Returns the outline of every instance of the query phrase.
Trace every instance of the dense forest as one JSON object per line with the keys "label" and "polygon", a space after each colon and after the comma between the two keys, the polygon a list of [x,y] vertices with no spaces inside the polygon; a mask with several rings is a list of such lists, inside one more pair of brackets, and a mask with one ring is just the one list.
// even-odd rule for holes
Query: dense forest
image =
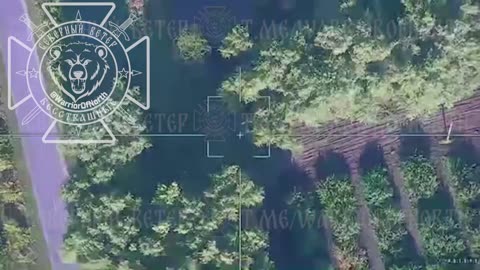
{"label": "dense forest", "polygon": [[[253,30],[242,24],[233,27],[217,51],[196,27],[183,29],[175,41],[176,51],[186,64],[201,64],[217,53],[226,61],[241,61],[249,64],[227,78],[217,92],[227,99],[231,110],[241,110],[268,94],[273,100],[271,109],[256,111],[253,132],[255,145],[262,146],[271,144],[286,150],[301,151],[302,146],[294,139],[295,125],[317,126],[344,121],[368,123],[388,122],[398,126],[407,120],[422,119],[444,107],[449,109],[457,102],[473,95],[480,82],[478,72],[480,57],[478,18],[480,9],[475,1],[456,1],[402,0],[394,10],[386,1],[349,1],[340,1],[341,22],[314,30],[306,26],[279,40],[256,40]],[[69,231],[65,238],[65,250],[87,269],[157,269],[214,270],[247,269],[252,270],[285,269],[269,255],[271,227],[251,226],[238,230],[242,225],[242,212],[261,213],[267,195],[261,181],[256,181],[247,170],[236,164],[222,164],[222,169],[210,174],[207,188],[193,193],[182,185],[188,180],[182,176],[158,183],[148,196],[133,192],[117,179],[119,175],[127,172],[138,157],[156,146],[144,135],[143,113],[127,101],[123,108],[133,119],[126,124],[123,115],[116,113],[106,121],[120,137],[116,145],[71,145],[61,149],[74,166],[63,194],[69,208]],[[323,179],[315,179],[314,187],[290,193],[282,202],[291,214],[297,211],[311,214],[306,218],[314,218],[319,211],[327,224],[327,231],[293,226],[290,232],[296,238],[294,255],[309,261],[311,269],[368,269],[372,267],[367,248],[360,243],[363,227],[368,226],[374,233],[381,260],[386,269],[404,270],[425,269],[431,270],[464,269],[457,265],[451,266],[446,261],[453,258],[479,258],[478,219],[473,213],[478,204],[478,169],[475,161],[466,161],[460,157],[446,156],[443,164],[436,164],[426,155],[412,154],[399,166],[406,187],[402,192],[418,215],[415,228],[420,236],[422,249],[413,251],[409,247],[412,230],[398,201],[397,186],[391,182],[391,172],[383,163],[361,174],[362,189],[354,184],[350,174],[332,174]],[[446,185],[455,191],[455,209],[462,214],[453,217],[449,215],[430,216],[421,214],[432,212]],[[106,132],[95,126],[81,129],[82,135],[102,137]],[[357,214],[362,206],[369,214],[368,224],[360,224]],[[441,166],[444,170],[449,183],[445,184],[437,171]],[[64,131],[77,134],[80,130],[64,127]],[[330,242],[327,252],[317,252]],[[140,186],[142,179],[128,179]],[[408,31],[392,31],[391,27]]]}
{"label": "dense forest", "polygon": [[[293,128],[298,125],[319,126],[330,122],[351,121],[366,123],[388,122],[393,124],[426,117],[439,110],[441,106],[451,108],[455,102],[471,96],[479,83],[478,63],[480,50],[478,46],[478,5],[472,1],[415,1],[403,0],[400,6],[393,8],[390,3],[379,1],[351,1],[342,1],[341,10],[344,19],[335,25],[326,25],[317,32],[307,26],[294,32],[291,36],[270,42],[250,43],[248,34],[236,27],[227,37],[220,51],[224,57],[229,58],[248,50],[254,50],[253,68],[242,70],[223,83],[220,93],[226,96],[240,96],[245,106],[256,101],[264,95],[271,96],[274,100],[271,108],[257,111],[254,126],[255,143],[259,146],[273,144],[285,149],[294,150],[299,146],[293,138]],[[239,98],[227,98],[234,102]]]}

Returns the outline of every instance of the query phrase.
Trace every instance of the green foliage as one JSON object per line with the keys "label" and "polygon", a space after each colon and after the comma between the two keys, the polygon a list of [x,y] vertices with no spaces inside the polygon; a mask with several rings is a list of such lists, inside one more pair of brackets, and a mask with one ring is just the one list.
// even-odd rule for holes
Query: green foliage
{"label": "green foliage", "polygon": [[93,196],[80,207],[78,207],[74,217],[70,217],[74,222],[75,231],[70,233],[65,240],[65,250],[74,252],[80,262],[90,262],[108,259],[115,261],[115,259],[127,253],[138,249],[137,242],[135,241],[138,236],[140,223],[134,218],[139,209],[141,201],[130,195],[122,196],[102,195],[104,196]]}
{"label": "green foliage", "polygon": [[[454,103],[472,95],[480,83],[479,69],[480,61],[480,49],[478,45],[478,27],[472,18],[478,17],[478,10],[469,5],[464,6],[462,15],[450,25],[441,24],[441,20],[430,20],[430,10],[437,11],[435,7],[424,8],[426,1],[403,1],[407,7],[405,16],[398,19],[397,29],[413,29],[404,36],[384,36],[380,28],[360,20],[346,19],[343,24],[326,26],[316,33],[311,29],[302,29],[279,41],[259,45],[258,56],[252,69],[243,71],[241,77],[237,74],[226,80],[219,91],[226,96],[241,96],[243,101],[248,104],[267,94],[272,96],[272,123],[280,123],[279,130],[269,131],[263,124],[253,128],[259,142],[273,141],[278,147],[287,148],[291,146],[293,140],[275,140],[267,134],[278,134],[302,124],[317,126],[340,121],[356,121],[365,123],[396,122],[426,117],[438,111],[441,104],[450,109]],[[356,5],[356,1],[341,1],[342,8],[348,9]]]}
{"label": "green foliage", "polygon": [[449,181],[454,189],[456,193],[456,199],[459,203],[462,211],[468,212],[471,204],[478,200],[480,195],[480,185],[479,180],[480,172],[480,168],[476,165],[478,164],[468,165],[460,159],[451,158],[447,160],[444,160],[444,165],[445,165],[449,175]]}
{"label": "green foliage", "polygon": [[[125,100],[121,107],[122,110],[118,110],[104,120],[107,126],[111,128],[114,133],[120,135],[117,140],[114,146],[106,144],[73,144],[63,148],[63,151],[68,158],[75,159],[88,165],[87,170],[98,173],[105,169],[114,169],[127,163],[137,156],[145,149],[151,146],[147,139],[138,136],[146,130],[146,125],[142,121],[142,111],[134,104]],[[104,139],[108,134],[104,127],[100,125],[88,125],[80,128],[67,126],[63,126],[64,133],[73,138]],[[130,88],[130,93],[134,96],[138,96],[139,93]],[[102,176],[97,177],[102,179]],[[119,85],[120,88],[124,86]]]}
{"label": "green foliage", "polygon": [[350,11],[358,4],[358,0],[340,0],[340,10],[345,13],[349,13],[349,11]]}
{"label": "green foliage", "polygon": [[[190,258],[202,265],[213,265],[221,269],[235,269],[238,264],[239,255],[238,250],[239,236],[238,231],[239,209],[245,210],[260,206],[263,200],[263,190],[257,186],[240,171],[238,165],[225,168],[222,172],[211,176],[212,186],[205,192],[201,198],[191,198],[184,194],[177,182],[169,185],[160,185],[153,199],[152,203],[169,213],[165,219],[153,227],[153,237],[144,238],[141,252],[147,256],[167,256],[181,259]],[[267,235],[261,230],[248,228],[241,231],[242,249],[242,265],[247,269],[256,262],[255,258],[261,258],[267,264],[265,252],[268,245]],[[179,261],[177,265],[184,265],[185,261]],[[241,176],[241,185],[239,182]]]}
{"label": "green foliage", "polygon": [[415,204],[417,203],[419,199],[426,199],[432,197],[435,193],[438,186],[438,182],[436,174],[435,169],[431,163],[425,158],[421,156],[417,156],[411,158],[401,166],[404,174],[405,187],[409,195],[411,201]]}
{"label": "green foliage", "polygon": [[[117,111],[105,119],[105,123],[111,128],[114,134],[118,134],[116,143],[113,146],[108,144],[73,144],[64,146],[62,150],[66,157],[78,163],[78,169],[72,174],[72,178],[63,189],[63,196],[66,201],[73,204],[81,204],[82,196],[90,197],[90,190],[99,185],[106,184],[111,181],[117,169],[130,162],[144,150],[152,146],[145,137],[137,136],[141,134],[147,129],[142,120],[141,110],[135,105],[127,101],[121,106],[123,113]],[[62,127],[67,136],[74,138],[91,139],[102,139],[109,135],[102,125],[90,125],[79,128],[74,128],[67,126]],[[139,94],[132,90],[131,94],[135,96]],[[128,118],[124,116],[128,114]]]}
{"label": "green foliage", "polygon": [[222,45],[219,49],[219,51],[224,58],[228,59],[232,57],[238,56],[239,54],[252,48],[254,44],[250,39],[250,36],[247,27],[240,25],[236,25],[225,38]]}
{"label": "green foliage", "polygon": [[[134,217],[140,212],[141,200],[129,194],[122,194],[108,186],[117,171],[130,162],[145,149],[150,147],[150,143],[143,136],[138,136],[146,129],[145,125],[141,120],[141,110],[135,105],[127,101],[122,106],[122,110],[116,112],[105,119],[106,124],[111,128],[114,134],[118,134],[116,143],[112,145],[102,144],[73,144],[62,148],[67,157],[75,162],[77,167],[68,183],[64,187],[63,196],[69,207],[69,228],[65,241],[65,248],[67,252],[75,255],[76,259],[87,267],[102,267],[110,269],[118,269],[118,267],[139,269],[138,264],[139,243],[141,224]],[[62,126],[62,130],[71,138],[98,139],[108,135],[104,128],[100,126],[90,125],[79,129],[68,126]],[[139,94],[132,90],[131,94],[135,96]]]}
{"label": "green foliage", "polygon": [[391,204],[393,195],[393,189],[388,181],[388,173],[387,169],[383,168],[377,168],[367,173],[363,178],[364,184],[364,191],[366,200],[370,208],[379,208]]}
{"label": "green foliage", "polygon": [[451,158],[447,159],[443,159],[443,163],[447,172],[449,182],[454,190],[462,220],[465,227],[470,238],[469,240],[474,254],[480,254],[480,230],[478,227],[480,224],[480,220],[478,216],[478,209],[474,206],[480,200],[480,185],[479,181],[480,173],[480,169],[477,164],[469,164],[458,158]]}
{"label": "green foliage", "polygon": [[396,256],[403,252],[400,243],[403,238],[407,233],[405,226],[404,216],[400,210],[393,205],[393,188],[389,182],[388,177],[388,171],[384,168],[376,168],[366,174],[363,178],[365,188],[364,190],[367,203],[370,209],[372,226],[375,230],[377,235],[379,247],[386,260],[386,262],[391,263],[395,261]]}
{"label": "green foliage", "polygon": [[186,28],[181,31],[180,35],[176,38],[176,44],[179,51],[180,56],[186,61],[191,61],[195,62],[203,60],[205,56],[211,52],[211,48],[208,43],[208,41],[204,38],[199,30],[194,28],[188,29],[190,28]]}
{"label": "green foliage", "polygon": [[[47,23],[51,24],[50,20],[44,12],[42,8],[42,4],[47,3],[58,3],[62,0],[39,0],[35,1],[35,4],[39,10],[39,13],[42,14],[42,23]],[[54,19],[58,22],[62,22],[62,17],[61,8],[57,6],[51,6],[47,8],[47,9]]]}
{"label": "green foliage", "polygon": [[5,254],[9,257],[9,261],[16,263],[25,264],[30,264],[34,261],[31,253],[31,249],[33,242],[31,234],[30,229],[21,228],[15,223],[10,222],[3,224],[3,231],[2,233],[5,240],[4,246],[5,244],[4,250]]}
{"label": "green foliage", "polygon": [[23,205],[24,203],[24,195],[20,185],[18,181],[6,181],[8,182],[4,182],[0,183],[0,202],[2,205],[7,204],[12,204]]}
{"label": "green foliage", "polygon": [[451,216],[445,216],[441,217],[436,217],[429,220],[424,220],[419,223],[419,227],[420,233],[423,239],[423,244],[427,257],[433,261],[440,259],[451,258],[458,258],[462,256],[466,250],[465,244],[459,233],[459,225]]}
{"label": "green foliage", "polygon": [[367,266],[367,262],[366,257],[359,248],[358,242],[360,231],[360,226],[357,221],[357,216],[356,212],[358,208],[357,202],[353,188],[348,178],[341,178],[329,177],[325,182],[318,186],[316,192],[319,199],[324,208],[325,215],[329,219],[334,237],[335,243],[338,249],[339,254],[337,254],[341,260],[343,264],[348,265],[356,269],[360,269]]}
{"label": "green foliage", "polygon": [[[442,209],[436,215],[437,209],[431,209],[422,206],[419,211],[425,213],[433,213],[433,215],[421,215],[424,217],[419,220],[418,224],[420,234],[422,238],[426,259],[434,264],[430,266],[435,268],[435,263],[446,258],[457,258],[465,255],[466,249],[465,243],[461,236],[460,225],[449,213],[445,214]],[[431,163],[426,158],[419,156],[411,158],[403,164],[404,177],[406,189],[412,202],[414,207],[418,207],[418,199],[424,200],[425,205],[430,205],[435,203],[440,198],[435,196],[438,188],[438,184],[435,169]]]}
{"label": "green foliage", "polygon": [[[25,198],[20,181],[16,177],[16,173],[14,165],[13,148],[9,137],[3,136],[0,139],[0,173],[4,173],[3,178],[0,182],[0,224],[0,269],[10,270],[11,269],[17,269],[20,267],[27,267],[35,263],[35,258],[32,249],[34,242],[32,237],[31,230],[28,226],[24,227],[19,225],[19,220],[23,221],[27,219],[23,214],[25,207]],[[7,120],[3,119],[0,129],[2,134],[8,135],[9,131],[5,124]],[[18,210],[19,215],[7,215],[6,212],[7,207],[13,207]],[[10,178],[6,171],[8,170],[14,172]],[[0,117],[4,118],[4,114]]]}
{"label": "green foliage", "polygon": [[1,137],[0,140],[0,172],[2,172],[6,170],[13,169],[13,148],[11,143],[7,137]]}

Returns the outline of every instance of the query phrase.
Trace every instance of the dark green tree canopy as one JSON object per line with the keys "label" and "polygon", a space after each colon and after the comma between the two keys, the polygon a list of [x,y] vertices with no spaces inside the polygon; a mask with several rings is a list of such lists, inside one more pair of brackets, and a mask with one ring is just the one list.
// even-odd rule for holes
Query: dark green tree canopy
{"label": "dark green tree canopy", "polygon": [[[480,49],[478,45],[479,31],[477,20],[479,16],[478,6],[463,0],[459,14],[450,20],[440,12],[445,9],[437,7],[441,1],[403,1],[404,15],[393,19],[395,28],[410,30],[400,35],[389,33],[373,19],[365,15],[361,20],[347,17],[341,24],[325,26],[317,32],[307,27],[286,38],[257,46],[259,52],[253,68],[235,74],[223,83],[220,92],[226,96],[241,96],[244,103],[256,102],[263,95],[272,96],[272,108],[268,111],[259,111],[254,126],[256,145],[272,143],[285,148],[291,148],[294,143],[289,138],[295,125],[302,124],[317,126],[340,121],[356,121],[366,123],[397,122],[425,117],[438,111],[441,104],[450,109],[456,102],[471,96],[480,84]],[[343,1],[341,6],[347,9],[354,6],[357,1]]]}

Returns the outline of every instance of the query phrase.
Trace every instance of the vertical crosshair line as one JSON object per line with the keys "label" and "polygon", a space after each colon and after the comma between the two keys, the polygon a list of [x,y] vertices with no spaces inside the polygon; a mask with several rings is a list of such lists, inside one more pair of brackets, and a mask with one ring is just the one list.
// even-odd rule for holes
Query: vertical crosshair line
{"label": "vertical crosshair line", "polygon": [[242,270],[242,242],[241,238],[242,234],[242,175],[240,167],[239,169],[239,182],[238,180],[239,188],[239,232],[239,270]]}
{"label": "vertical crosshair line", "polygon": [[[242,270],[242,242],[241,238],[242,234],[242,171],[240,167],[239,169],[239,197],[239,247],[239,270]],[[242,90],[244,89],[239,89],[239,98],[240,104],[242,101]],[[242,70],[240,66],[239,73],[239,79],[241,82],[242,76]]]}
{"label": "vertical crosshair line", "polygon": [[[238,89],[241,90],[237,93],[239,93],[239,100],[241,104],[242,101],[242,93],[243,89],[242,88]],[[239,80],[241,83],[242,77],[242,69],[240,66],[239,71]]]}

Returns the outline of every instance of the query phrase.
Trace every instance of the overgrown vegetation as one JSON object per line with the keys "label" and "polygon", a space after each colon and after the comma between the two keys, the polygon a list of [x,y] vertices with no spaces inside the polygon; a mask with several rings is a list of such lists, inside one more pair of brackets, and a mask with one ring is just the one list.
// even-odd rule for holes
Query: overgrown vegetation
{"label": "overgrown vegetation", "polygon": [[[254,122],[255,144],[260,145],[275,145],[288,149],[298,149],[294,129],[297,124],[316,126],[345,120],[372,123],[419,118],[436,112],[441,104],[450,107],[455,102],[471,95],[479,83],[480,49],[477,44],[478,25],[473,22],[478,15],[477,7],[470,1],[463,1],[462,11],[453,23],[446,21],[441,10],[445,7],[441,1],[403,1],[404,13],[390,18],[398,28],[413,29],[404,36],[389,35],[382,26],[378,30],[373,20],[387,16],[377,7],[367,15],[356,0],[340,2],[345,19],[341,25],[326,26],[317,32],[305,27],[285,39],[265,44],[253,44],[248,28],[236,26],[225,39],[219,51],[225,59],[257,55],[253,68],[234,75],[222,84],[221,93],[230,100],[241,100],[250,105],[266,94],[272,97],[272,107],[256,111]],[[275,269],[267,254],[268,238],[264,230],[248,228],[238,233],[239,207],[249,210],[261,207],[265,192],[246,177],[237,185],[240,168],[234,165],[212,175],[209,187],[199,194],[186,193],[178,179],[159,184],[153,197],[139,197],[114,184],[114,180],[150,143],[138,135],[145,131],[145,126],[126,124],[124,115],[116,114],[106,121],[121,135],[116,146],[70,146],[65,149],[66,156],[75,161],[76,168],[71,180],[65,187],[64,196],[70,207],[70,229],[65,243],[67,249],[80,261],[101,269],[237,269],[240,259],[245,270]],[[335,253],[342,269],[368,269],[365,251],[359,247],[360,225],[357,220],[358,207],[353,188],[348,178],[330,177],[315,190],[311,197],[294,200],[290,206],[303,208],[314,212],[319,201],[331,224],[336,249]],[[372,224],[380,241],[379,245],[389,265],[401,251],[397,244],[405,234],[403,215],[392,204],[393,189],[388,184],[386,172],[380,169],[367,174],[364,179],[366,186],[365,194],[372,214]],[[420,231],[429,261],[462,256],[465,250],[458,232],[458,223],[449,216],[434,217],[419,220]],[[414,157],[402,165],[409,199],[420,213],[430,211],[425,202],[432,202],[439,189],[434,167],[424,157]],[[175,41],[179,54],[185,61],[202,62],[213,49],[196,29],[185,29]],[[313,254],[318,247],[319,231],[311,230],[300,238],[307,254]],[[80,131],[85,135],[99,137],[107,135],[102,129],[91,127]],[[154,222],[138,221],[138,216],[144,216],[153,212],[163,215]],[[127,105],[127,113],[133,117],[133,123],[139,123],[142,117],[139,111]],[[392,266],[392,269],[423,269],[413,266]],[[432,263],[425,269],[442,269]],[[237,248],[242,240],[242,256]]]}
{"label": "overgrown vegetation", "polygon": [[[25,224],[25,221],[29,222],[26,215],[26,208],[25,195],[21,183],[19,182],[13,160],[13,148],[9,138],[1,135],[0,140],[0,235],[0,269],[4,269],[9,270],[18,269],[35,264],[36,256],[33,249],[34,241],[32,235],[30,224]],[[3,126],[0,133],[6,135],[8,134],[8,130]],[[4,118],[1,125],[5,125]]]}
{"label": "overgrown vegetation", "polygon": [[219,51],[223,57],[227,59],[238,56],[241,53],[251,49],[254,45],[250,38],[250,35],[246,26],[236,25],[225,38],[221,47]]}
{"label": "overgrown vegetation", "polygon": [[[118,136],[116,145],[73,144],[64,148],[64,152],[68,158],[76,162],[76,170],[72,173],[72,177],[64,188],[63,197],[68,204],[69,212],[69,230],[65,240],[65,249],[81,263],[97,263],[106,268],[121,265],[125,267],[135,267],[139,265],[134,254],[138,253],[141,224],[134,217],[139,210],[142,202],[141,198],[135,198],[132,194],[120,192],[110,186],[113,177],[120,168],[130,162],[145,149],[150,147],[150,143],[143,137],[138,137],[146,128],[140,121],[141,111],[134,105],[130,103],[123,104],[123,109],[134,121],[128,122],[126,118],[118,111],[107,118],[106,123],[112,128],[113,132],[125,136]],[[104,138],[108,133],[102,126],[86,126],[79,130],[74,128],[64,127],[63,130],[73,136],[80,136],[84,138]]]}
{"label": "overgrown vegetation", "polygon": [[[113,185],[112,181],[116,174],[151,144],[145,138],[139,135],[146,129],[141,120],[141,112],[134,104],[128,103],[123,106],[124,113],[116,112],[105,121],[118,136],[118,142],[114,145],[69,145],[63,150],[67,157],[76,162],[76,169],[64,190],[64,197],[68,204],[70,214],[68,235],[65,240],[65,246],[67,253],[85,266],[98,267],[102,269],[152,269],[152,267],[173,267],[182,269],[205,266],[211,269],[238,269],[239,259],[238,243],[240,235],[242,242],[242,264],[245,269],[272,269],[266,250],[268,243],[266,235],[263,231],[255,229],[238,231],[239,209],[257,208],[263,201],[263,191],[245,176],[239,185],[240,168],[236,166],[230,167],[211,177],[211,187],[199,198],[183,193],[182,188],[175,182],[168,185],[159,185],[154,198],[140,198]],[[100,126],[89,126],[80,130],[64,128],[74,136],[102,138],[108,133]],[[130,122],[124,117],[125,113],[132,118]],[[149,214],[149,221],[143,218]]]}
{"label": "overgrown vegetation", "polygon": [[317,188],[316,192],[324,209],[325,215],[329,219],[337,250],[335,252],[339,263],[341,263],[341,269],[360,269],[358,270],[368,269],[368,264],[365,252],[358,245],[360,230],[360,225],[357,221],[357,213],[358,205],[353,188],[348,178],[336,177],[333,176],[328,178],[321,184]]}
{"label": "overgrown vegetation", "polygon": [[405,183],[405,187],[409,195],[410,200],[414,206],[416,205],[420,199],[427,199],[433,196],[437,190],[438,186],[438,182],[436,174],[435,169],[429,160],[421,156],[413,156],[408,161],[403,164],[403,171]]}
{"label": "overgrown vegetation", "polygon": [[[273,144],[287,149],[296,143],[293,137],[287,135],[299,124],[315,126],[346,120],[367,123],[376,123],[386,121],[395,122],[425,117],[438,111],[440,105],[450,108],[456,102],[472,95],[480,83],[478,68],[480,61],[480,49],[478,45],[478,26],[475,22],[478,17],[478,8],[472,1],[463,0],[459,14],[451,14],[448,21],[442,12],[450,7],[448,1],[403,1],[404,12],[385,18],[381,6],[375,7],[359,16],[360,4],[355,1],[345,1],[342,5],[346,19],[340,25],[328,25],[316,32],[307,27],[288,37],[255,47],[259,52],[253,68],[234,75],[223,83],[220,92],[226,96],[241,96],[246,104],[253,102],[265,95],[272,96],[272,109],[258,112],[254,125],[255,141],[257,145]],[[396,30],[409,29],[404,35],[393,34],[386,31],[386,25],[393,22]],[[276,123],[267,126],[263,123]]]}
{"label": "overgrown vegetation", "polygon": [[176,260],[170,267],[185,267],[190,259],[198,265],[214,266],[218,269],[238,269],[239,253],[239,236],[241,237],[242,253],[242,269],[273,269],[273,264],[269,260],[266,251],[268,244],[268,237],[264,232],[258,229],[244,228],[240,234],[238,224],[240,216],[239,209],[246,211],[260,206],[263,200],[263,190],[255,186],[253,182],[242,174],[243,178],[240,184],[240,168],[236,166],[226,167],[221,173],[211,176],[212,186],[204,193],[202,198],[190,198],[184,194],[179,185],[175,183],[168,185],[160,185],[153,199],[152,203],[169,213],[164,220],[154,226],[152,235],[144,239],[145,243],[141,251],[146,256],[167,256]]}
{"label": "overgrown vegetation", "polygon": [[459,210],[463,219],[462,221],[466,228],[472,250],[474,256],[480,256],[480,220],[477,213],[477,206],[480,199],[480,169],[477,164],[470,164],[459,158],[445,158],[443,161],[448,173],[448,179],[454,190],[458,204]]}
{"label": "overgrown vegetation", "polygon": [[384,168],[379,167],[368,172],[363,176],[363,180],[365,188],[364,190],[366,199],[371,215],[371,223],[377,235],[379,248],[384,258],[384,263],[390,267],[395,266],[399,259],[406,255],[402,241],[407,233],[403,214],[393,201],[394,190],[389,181],[388,171]]}
{"label": "overgrown vegetation", "polygon": [[446,211],[450,206],[442,206],[441,202],[445,203],[446,199],[442,195],[434,167],[428,160],[420,156],[409,158],[410,160],[403,164],[404,179],[407,191],[413,206],[418,214],[418,225],[425,252],[425,256],[430,267],[441,267],[446,265],[446,261],[450,258],[461,258],[466,256],[466,246],[461,234],[459,223],[451,213],[451,211]]}

